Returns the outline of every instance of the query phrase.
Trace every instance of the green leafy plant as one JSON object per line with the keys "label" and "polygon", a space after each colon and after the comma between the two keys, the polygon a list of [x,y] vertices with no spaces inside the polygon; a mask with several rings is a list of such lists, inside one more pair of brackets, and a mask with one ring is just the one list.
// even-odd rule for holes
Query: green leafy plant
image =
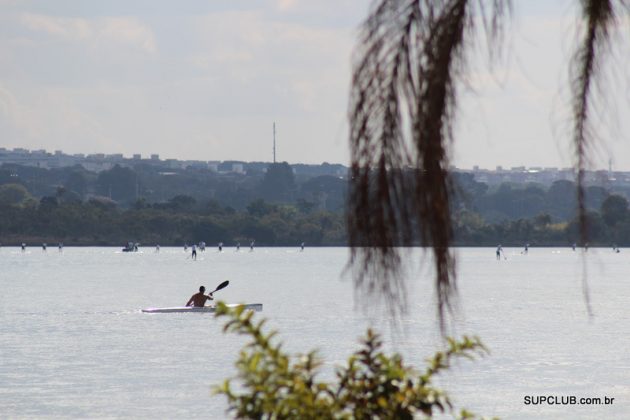
{"label": "green leafy plant", "polygon": [[[314,350],[302,356],[290,356],[274,338],[277,332],[263,332],[264,320],[254,320],[254,312],[240,308],[229,308],[220,301],[217,305],[216,317],[228,317],[223,331],[247,336],[250,340],[241,351],[236,364],[238,374],[215,388],[215,393],[224,395],[228,399],[230,412],[238,418],[267,418],[271,419],[300,418],[352,419],[357,418],[384,419],[407,419],[431,416],[436,413],[451,413],[461,418],[473,418],[473,414],[465,410],[456,411],[447,394],[432,384],[434,376],[450,367],[453,359],[460,357],[472,359],[488,352],[478,338],[464,336],[461,340],[447,339],[448,348],[435,354],[428,362],[424,372],[419,372],[404,364],[401,356],[397,354],[389,356],[382,352],[382,342],[378,335],[369,329],[361,341],[361,348],[351,355],[346,365],[337,369],[335,383],[319,382],[316,377],[322,362]],[[232,386],[233,381],[239,382],[237,387]]]}

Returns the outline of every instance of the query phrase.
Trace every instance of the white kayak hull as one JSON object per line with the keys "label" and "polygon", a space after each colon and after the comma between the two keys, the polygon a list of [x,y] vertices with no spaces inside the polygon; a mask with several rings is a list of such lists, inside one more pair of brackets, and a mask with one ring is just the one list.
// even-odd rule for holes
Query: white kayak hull
{"label": "white kayak hull", "polygon": [[[147,313],[214,313],[217,309],[213,306],[208,306],[204,307],[176,307],[154,308],[150,308],[142,309],[142,312]],[[233,308],[243,306],[248,310],[252,310],[258,312],[262,311],[263,304],[259,303],[254,303],[252,304],[227,304],[228,307]]]}

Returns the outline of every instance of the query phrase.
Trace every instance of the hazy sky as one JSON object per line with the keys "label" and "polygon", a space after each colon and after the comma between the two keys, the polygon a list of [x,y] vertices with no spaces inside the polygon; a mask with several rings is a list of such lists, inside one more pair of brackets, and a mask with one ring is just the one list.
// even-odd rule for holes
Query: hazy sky
{"label": "hazy sky", "polygon": [[[160,153],[161,158],[264,161],[272,159],[272,122],[277,124],[277,157],[293,163],[348,163],[347,125],[347,101],[350,77],[350,61],[358,24],[365,17],[370,2],[357,0],[220,0],[204,1],[180,0],[38,1],[0,0],[0,146],[64,151],[70,153]],[[576,25],[574,1],[516,0],[503,59],[490,68],[484,58],[474,59],[461,104],[452,161],[459,167],[532,166],[570,166],[572,157],[568,142],[569,124],[566,63],[574,46]],[[614,168],[630,170],[629,91],[628,48],[624,45],[610,63],[618,70],[608,78],[613,82],[601,118],[605,126],[614,128],[601,133],[606,145],[598,150],[598,167],[612,158]],[[622,33],[628,39],[627,19]]]}

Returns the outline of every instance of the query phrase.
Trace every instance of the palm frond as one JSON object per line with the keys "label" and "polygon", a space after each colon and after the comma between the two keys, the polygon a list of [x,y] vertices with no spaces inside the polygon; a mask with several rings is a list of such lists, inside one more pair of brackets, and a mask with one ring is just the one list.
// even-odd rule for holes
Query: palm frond
{"label": "palm frond", "polygon": [[[574,56],[571,69],[574,74],[571,78],[573,117],[573,138],[576,160],[575,166],[577,171],[577,190],[578,216],[580,228],[580,239],[583,245],[588,243],[588,236],[585,197],[584,175],[588,164],[587,157],[592,146],[594,134],[589,124],[589,118],[591,114],[594,81],[600,73],[600,67],[603,56],[609,45],[609,30],[615,18],[614,6],[612,0],[581,0],[583,18],[585,25],[584,37]],[[583,274],[582,287],[589,314],[591,313],[589,293],[585,276]]]}
{"label": "palm frond", "polygon": [[[350,101],[350,139],[352,163],[348,218],[349,239],[352,250],[350,262],[359,267],[355,280],[357,288],[370,295],[379,294],[384,296],[390,310],[396,312],[406,310],[405,287],[400,275],[402,252],[400,246],[422,245],[430,247],[434,258],[439,321],[443,332],[446,311],[451,309],[456,290],[454,255],[449,249],[452,239],[448,145],[452,138],[456,104],[457,78],[465,68],[467,45],[474,32],[475,12],[485,16],[484,2],[468,0],[381,0],[363,25],[357,59],[354,68]],[[490,38],[500,33],[502,15],[509,5],[509,1],[491,0],[492,15],[489,21]]]}

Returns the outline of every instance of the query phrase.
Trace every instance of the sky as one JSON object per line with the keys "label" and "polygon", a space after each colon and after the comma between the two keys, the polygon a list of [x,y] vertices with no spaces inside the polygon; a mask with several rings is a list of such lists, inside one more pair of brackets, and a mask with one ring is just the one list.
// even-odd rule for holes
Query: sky
{"label": "sky", "polygon": [[[59,150],[69,153],[159,154],[162,159],[272,161],[272,124],[276,122],[277,160],[293,163],[349,163],[347,110],[352,58],[359,26],[372,2],[364,0],[179,0],[114,0],[106,1],[58,0],[53,1],[0,0],[0,147]],[[572,165],[567,67],[576,38],[575,1],[515,0],[501,57],[490,65],[483,47],[478,45],[463,80],[451,156],[454,165],[467,169],[475,165],[486,168],[521,166],[564,167]],[[614,169],[630,170],[630,87],[629,48],[620,44],[607,64],[614,70],[603,85],[602,106],[595,125],[601,139],[593,154],[593,167],[607,167],[610,159]],[[628,38],[628,19],[621,20],[613,35]]]}

